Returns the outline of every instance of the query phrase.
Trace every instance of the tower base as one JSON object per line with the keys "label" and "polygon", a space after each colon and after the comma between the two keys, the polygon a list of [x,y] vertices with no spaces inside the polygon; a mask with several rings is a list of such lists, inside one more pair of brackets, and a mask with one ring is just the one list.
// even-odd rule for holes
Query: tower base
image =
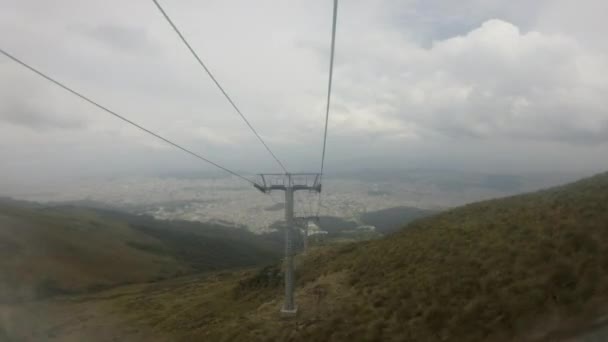
{"label": "tower base", "polygon": [[297,312],[298,310],[297,306],[291,310],[289,309],[282,308],[280,312],[281,313],[281,317],[288,318],[289,318],[297,316]]}

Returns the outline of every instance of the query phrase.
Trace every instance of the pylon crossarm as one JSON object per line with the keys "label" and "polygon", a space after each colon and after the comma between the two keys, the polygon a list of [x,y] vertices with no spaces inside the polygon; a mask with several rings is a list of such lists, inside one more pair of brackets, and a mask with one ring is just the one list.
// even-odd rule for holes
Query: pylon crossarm
{"label": "pylon crossarm", "polygon": [[267,187],[262,186],[262,185],[255,183],[252,185],[257,189],[263,193],[267,193],[268,192],[266,188]]}
{"label": "pylon crossarm", "polygon": [[295,217],[294,220],[301,224],[304,223],[312,222],[319,223],[320,219],[318,216],[306,216],[304,217]]}

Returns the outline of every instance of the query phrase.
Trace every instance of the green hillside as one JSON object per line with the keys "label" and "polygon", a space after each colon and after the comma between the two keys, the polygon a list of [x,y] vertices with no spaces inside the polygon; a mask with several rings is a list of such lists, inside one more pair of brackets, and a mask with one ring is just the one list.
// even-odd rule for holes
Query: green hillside
{"label": "green hillside", "polygon": [[159,280],[196,272],[259,265],[277,260],[278,247],[244,230],[207,224],[175,221],[171,222],[158,221],[151,218],[108,211],[102,211],[72,207],[46,207],[32,203],[2,200],[0,206],[0,303],[36,299],[57,295],[95,291],[116,285]]}
{"label": "green hillside", "polygon": [[294,334],[299,337],[346,339],[350,336],[366,336],[372,340],[445,340],[470,341],[524,335],[537,325],[552,321],[555,326],[544,326],[549,332],[568,318],[588,314],[592,317],[595,309],[607,309],[597,305],[608,298],[608,174],[602,174],[570,185],[530,194],[472,204],[415,222],[402,232],[385,239],[325,251],[305,260],[301,267],[301,281],[315,282],[327,276],[341,275],[351,295],[332,303],[332,309],[323,309],[324,323],[312,325],[308,330]]}
{"label": "green hillside", "polygon": [[[25,306],[0,306],[3,323],[0,333],[28,341],[47,340],[200,341],[561,341],[606,323],[608,296],[608,173],[564,186],[534,193],[472,204],[415,221],[399,232],[377,240],[316,248],[297,260],[297,289],[298,317],[291,319],[281,319],[278,313],[282,303],[282,280],[278,267],[224,272],[117,288],[92,296],[80,295],[35,303]],[[22,324],[33,317],[45,317],[34,324]]]}
{"label": "green hillside", "polygon": [[[223,282],[224,294],[215,296],[231,303],[228,307],[244,308],[229,318],[221,312],[205,312],[213,323],[203,323],[206,329],[180,330],[185,341],[205,337],[211,340],[255,340],[338,341],[355,340],[378,341],[442,341],[523,340],[542,341],[586,327],[607,310],[608,288],[608,174],[602,174],[570,185],[530,194],[472,204],[414,222],[407,229],[383,239],[320,249],[301,259],[298,268],[298,290],[299,316],[293,320],[279,320],[277,313],[281,303],[281,285],[267,271]],[[171,330],[187,322],[194,325],[201,313],[193,314],[193,308],[184,307],[156,326]],[[151,296],[148,302],[161,304],[171,302],[173,296],[165,292],[161,297]],[[190,303],[205,299],[203,294],[192,290]]]}

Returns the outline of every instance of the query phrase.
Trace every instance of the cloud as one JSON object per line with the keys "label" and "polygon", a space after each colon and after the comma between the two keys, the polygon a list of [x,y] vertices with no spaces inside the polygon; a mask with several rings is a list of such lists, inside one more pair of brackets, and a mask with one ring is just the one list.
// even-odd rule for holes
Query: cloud
{"label": "cloud", "polygon": [[72,130],[85,129],[88,123],[85,116],[79,115],[77,106],[60,103],[42,86],[43,82],[37,82],[26,74],[13,71],[7,64],[0,64],[0,72],[3,82],[0,86],[0,129],[11,129],[15,126],[24,127],[39,132],[51,130]]}
{"label": "cloud", "polygon": [[98,42],[118,51],[129,53],[135,53],[139,54],[150,53],[158,53],[158,47],[153,44],[148,35],[148,31],[140,27],[132,27],[113,25],[98,25],[90,27],[81,27],[75,30],[92,39]]}
{"label": "cloud", "polygon": [[[338,78],[348,76],[348,84],[341,84],[345,115],[352,115],[350,120],[340,125],[357,125],[359,115],[374,115],[377,121],[401,120],[402,124],[417,128],[420,132],[411,135],[417,136],[431,130],[453,138],[476,138],[481,140],[510,139],[545,140],[576,143],[608,143],[608,137],[603,130],[608,121],[603,99],[608,91],[608,80],[598,77],[608,70],[608,62],[604,57],[582,46],[570,37],[556,34],[549,35],[534,31],[523,33],[514,25],[502,20],[492,19],[464,35],[434,42],[429,49],[395,40],[378,40],[365,46],[366,51],[359,53],[361,46],[353,42],[346,43],[349,48],[341,52],[341,56],[360,56],[343,63]],[[377,123],[368,125],[372,132],[382,125]],[[382,93],[381,105],[372,99]],[[374,73],[369,70],[385,70],[391,74]],[[359,37],[359,41],[373,40]],[[399,127],[388,123],[389,128]],[[387,46],[397,47],[390,51]],[[390,129],[383,132],[391,135]]]}
{"label": "cloud", "polygon": [[[542,160],[542,166],[552,170],[567,150],[572,161],[595,169],[608,167],[604,157],[608,149],[605,97],[607,93],[608,51],[605,38],[608,28],[601,14],[605,1],[586,0],[577,12],[569,0],[464,0],[456,3],[437,0],[342,1],[339,6],[336,60],[328,142],[328,169],[384,164],[388,166],[423,159],[434,165],[477,167],[498,155],[513,155],[507,164],[527,171],[531,160]],[[4,31],[2,47],[48,74],[145,127],[229,167],[255,171],[277,171],[276,164],[182,44],[152,3],[112,0],[96,3],[68,0],[47,3],[34,0],[8,0],[0,12],[0,30]],[[331,2],[320,0],[284,1],[168,1],[165,7],[191,44],[256,129],[289,168],[311,171],[318,163],[322,146],[331,23]],[[169,148],[161,149],[159,143],[5,59],[0,57],[0,145],[11,146],[17,141],[20,150],[29,151],[28,158],[41,164],[35,170],[50,167],[54,160],[62,160],[57,169],[75,170],[88,155],[99,155],[99,172],[132,165],[192,167],[189,157]],[[18,166],[20,153],[10,154],[4,148],[0,155],[9,164]],[[121,164],[112,159],[112,149],[125,151]],[[53,158],[43,159],[41,146],[53,151]],[[84,146],[82,152],[69,146]]]}
{"label": "cloud", "polygon": [[61,114],[49,108],[45,109],[30,103],[16,101],[6,101],[0,109],[0,121],[11,124],[27,127],[35,130],[58,129],[80,129],[86,126],[83,121],[76,121]]}

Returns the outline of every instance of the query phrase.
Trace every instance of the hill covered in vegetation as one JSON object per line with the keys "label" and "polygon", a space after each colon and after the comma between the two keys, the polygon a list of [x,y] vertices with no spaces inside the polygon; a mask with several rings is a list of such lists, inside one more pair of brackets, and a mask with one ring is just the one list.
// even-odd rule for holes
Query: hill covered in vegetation
{"label": "hill covered in vegetation", "polygon": [[372,340],[444,340],[471,341],[489,339],[533,338],[548,334],[578,317],[590,323],[599,315],[596,311],[606,310],[605,302],[608,297],[608,174],[603,174],[571,184],[535,193],[472,204],[417,221],[404,230],[386,239],[325,250],[304,260],[300,268],[300,282],[306,284],[322,283],[322,278],[337,277],[342,281],[327,285],[327,292],[331,294],[333,288],[335,298],[316,315],[323,318],[322,323],[314,324],[299,332],[284,330],[284,334],[300,338],[322,338],[348,339],[354,336],[365,336]]}
{"label": "hill covered in vegetation", "polygon": [[[608,311],[608,174],[602,174],[572,184],[534,193],[475,203],[415,221],[399,232],[382,239],[317,248],[297,259],[297,289],[298,317],[281,320],[279,312],[282,302],[282,281],[279,265],[262,269],[220,272],[195,278],[181,278],[153,284],[128,286],[110,290],[97,297],[78,296],[5,310],[4,316],[19,322],[37,312],[65,312],[68,318],[53,317],[33,328],[5,327],[4,335],[33,339],[53,333],[51,340],[88,337],[101,330],[113,335],[107,337],[131,341],[421,341],[559,341],[594,328]],[[69,328],[57,329],[62,322],[71,322]],[[89,317],[84,324],[77,317]]]}
{"label": "hill covered in vegetation", "polygon": [[177,221],[158,221],[148,217],[104,210],[86,209],[68,206],[50,207],[24,202],[2,199],[0,203],[0,302],[16,302],[58,295],[95,291],[121,284],[155,281],[198,272],[258,265],[277,260],[280,247],[269,241],[244,230],[217,225]]}
{"label": "hill covered in vegetation", "polygon": [[[223,319],[200,330],[191,331],[185,338],[207,337],[228,340],[327,340],[411,341],[554,340],[587,326],[606,313],[608,296],[608,174],[602,174],[572,184],[534,193],[472,204],[416,221],[400,232],[383,239],[320,249],[300,259],[298,270],[298,291],[299,315],[295,320],[279,321],[277,312],[281,304],[281,284],[266,272],[251,275],[238,283],[236,301],[249,301],[256,309],[242,312],[236,319]],[[164,324],[171,326],[183,320],[175,316]]]}

